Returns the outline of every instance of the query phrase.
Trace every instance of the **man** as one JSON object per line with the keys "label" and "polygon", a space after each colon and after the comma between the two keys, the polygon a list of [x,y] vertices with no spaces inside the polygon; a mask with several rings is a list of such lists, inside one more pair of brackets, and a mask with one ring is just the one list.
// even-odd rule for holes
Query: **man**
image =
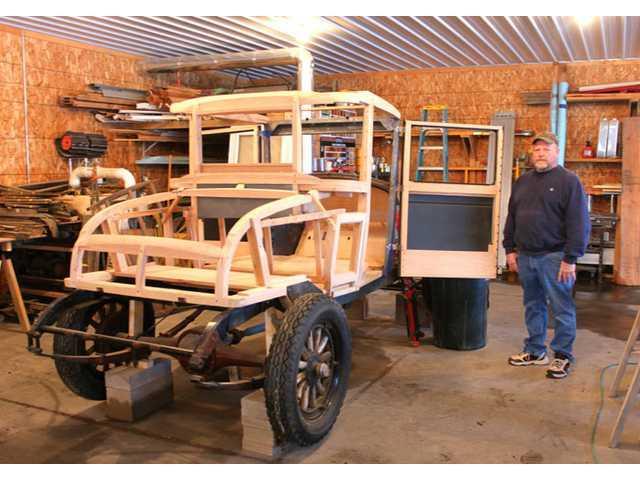
{"label": "man", "polygon": [[550,304],[555,323],[554,337],[549,345],[556,357],[546,371],[549,378],[565,378],[574,362],[573,345],[576,335],[576,314],[572,291],[576,276],[575,264],[578,257],[584,254],[590,231],[590,223],[585,194],[578,177],[558,164],[558,140],[552,133],[544,133],[533,138],[533,159],[534,169],[522,175],[515,184],[510,198],[503,244],[507,254],[507,263],[510,270],[518,272],[524,295],[525,321],[529,336],[525,339],[523,352],[509,358],[509,364],[516,366],[549,365],[545,342],[547,326],[547,300]]}

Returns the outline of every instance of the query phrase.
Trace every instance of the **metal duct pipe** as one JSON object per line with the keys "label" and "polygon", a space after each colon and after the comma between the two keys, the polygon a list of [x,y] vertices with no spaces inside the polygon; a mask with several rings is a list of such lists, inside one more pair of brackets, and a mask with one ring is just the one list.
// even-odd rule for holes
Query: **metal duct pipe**
{"label": "metal duct pipe", "polygon": [[95,175],[98,178],[109,178],[122,180],[124,184],[124,188],[128,188],[134,186],[136,182],[134,175],[128,170],[124,168],[114,168],[92,167],[82,166],[74,169],[71,173],[69,179],[69,185],[73,188],[80,188],[82,178],[90,178]]}
{"label": "metal duct pipe", "polygon": [[298,69],[298,90],[308,91],[313,90],[313,57],[305,48],[292,48],[227,53],[222,54],[182,56],[139,61],[139,66],[145,73],[163,73],[181,71],[218,70],[289,65],[296,65]]}
{"label": "metal duct pipe", "polygon": [[559,143],[559,149],[558,164],[564,166],[566,145],[567,121],[567,95],[569,88],[569,84],[563,81],[559,83],[558,94],[558,119],[557,126],[558,130],[557,135]]}
{"label": "metal duct pipe", "polygon": [[557,129],[558,102],[558,83],[554,81],[552,85],[551,95],[550,110],[550,131],[557,135],[558,130]]}
{"label": "metal duct pipe", "polygon": [[291,53],[298,60],[297,64],[298,72],[297,83],[298,81],[298,90],[303,91],[313,91],[314,87],[314,67],[312,55],[306,50],[302,48],[290,49],[297,51]]}

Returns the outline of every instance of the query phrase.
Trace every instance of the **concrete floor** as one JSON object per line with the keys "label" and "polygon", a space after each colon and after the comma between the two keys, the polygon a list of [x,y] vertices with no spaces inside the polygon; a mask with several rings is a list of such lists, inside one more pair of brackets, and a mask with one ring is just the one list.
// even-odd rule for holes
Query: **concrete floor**
{"label": "concrete floor", "polygon": [[[578,363],[569,378],[557,382],[544,377],[544,367],[508,367],[506,358],[520,349],[524,331],[520,287],[504,283],[492,283],[487,347],[477,351],[462,352],[439,349],[426,342],[416,349],[407,345],[404,326],[393,322],[393,293],[377,292],[371,296],[370,320],[351,322],[354,342],[353,368],[348,396],[335,428],[321,444],[289,453],[279,461],[298,463],[591,463],[590,435],[599,400],[599,369],[618,360],[640,299],[639,289],[611,288],[602,292],[578,291],[579,327],[576,349]],[[17,331],[17,325],[0,324],[0,463],[252,463],[265,461],[241,451],[240,399],[244,393],[226,393],[201,390],[191,385],[179,369],[174,372],[175,404],[132,425],[106,419],[103,404],[84,400],[68,392],[56,375],[52,361],[26,353],[24,336]],[[622,399],[606,399],[596,439],[596,452],[601,462],[640,463],[640,403],[635,407],[627,422],[620,449],[607,449],[608,437]],[[607,385],[614,372],[610,368],[605,377]]]}

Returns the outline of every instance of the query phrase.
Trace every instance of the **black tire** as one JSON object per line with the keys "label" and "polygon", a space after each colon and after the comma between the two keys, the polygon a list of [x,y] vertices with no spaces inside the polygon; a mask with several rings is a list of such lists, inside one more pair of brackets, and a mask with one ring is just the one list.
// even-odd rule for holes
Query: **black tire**
{"label": "black tire", "polygon": [[267,411],[278,443],[292,442],[302,446],[314,444],[328,434],[337,419],[346,394],[351,366],[351,336],[344,310],[339,304],[323,294],[311,293],[300,296],[285,313],[282,323],[274,336],[265,367],[265,382],[264,387]]}
{"label": "black tire", "polygon": [[[82,309],[70,308],[62,312],[56,326],[63,328],[85,331],[91,328],[97,333],[108,335],[114,335],[128,330],[128,300],[114,298],[105,300],[105,303]],[[94,364],[82,363],[64,359],[55,359],[55,365],[59,376],[63,382],[73,393],[90,400],[104,400],[106,396],[104,370]],[[80,337],[71,335],[55,334],[53,344],[53,350],[55,354],[63,355],[82,356],[90,354],[92,349],[98,353],[110,353],[121,348],[101,341],[88,341]],[[153,327],[154,318],[153,306],[145,301],[144,308],[144,329]],[[101,308],[110,308],[115,306],[112,313],[100,322],[96,322],[94,316],[98,315]]]}

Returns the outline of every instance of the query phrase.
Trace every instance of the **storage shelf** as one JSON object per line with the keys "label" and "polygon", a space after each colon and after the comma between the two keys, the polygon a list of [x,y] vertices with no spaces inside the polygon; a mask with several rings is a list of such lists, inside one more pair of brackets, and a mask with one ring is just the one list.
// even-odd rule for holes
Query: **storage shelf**
{"label": "storage shelf", "polygon": [[590,159],[569,159],[565,160],[565,163],[617,163],[622,164],[622,158],[592,158]]}

